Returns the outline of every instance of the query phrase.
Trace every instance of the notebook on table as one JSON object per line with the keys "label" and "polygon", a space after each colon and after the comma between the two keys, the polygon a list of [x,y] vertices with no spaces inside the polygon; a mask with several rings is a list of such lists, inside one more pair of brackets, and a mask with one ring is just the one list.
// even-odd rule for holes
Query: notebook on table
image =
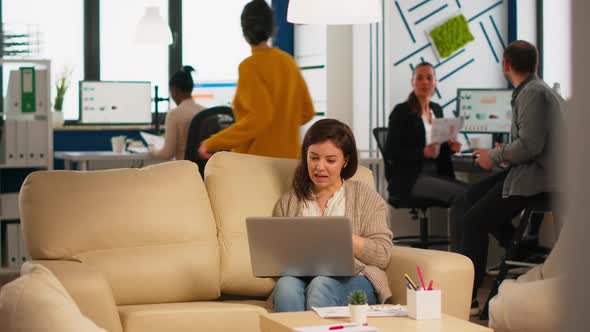
{"label": "notebook on table", "polygon": [[354,260],[353,256],[351,223],[348,217],[252,217],[246,219],[247,232],[253,273],[255,277],[306,276],[353,276],[353,266]]}

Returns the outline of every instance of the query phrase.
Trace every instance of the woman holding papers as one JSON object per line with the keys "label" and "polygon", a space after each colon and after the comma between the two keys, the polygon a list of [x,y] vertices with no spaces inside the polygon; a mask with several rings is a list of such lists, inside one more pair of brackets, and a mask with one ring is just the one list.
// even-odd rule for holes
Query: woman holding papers
{"label": "woman holding papers", "polygon": [[241,17],[242,31],[245,39],[251,48],[253,54],[240,63],[237,88],[232,105],[236,122],[232,125],[203,141],[198,150],[199,156],[203,159],[208,159],[214,151],[224,150],[264,156],[295,159],[299,157],[300,145],[300,127],[312,119],[315,113],[307,86],[299,69],[292,56],[277,48],[268,46],[275,29],[272,10],[265,0],[252,0],[244,7]]}
{"label": "woman holding papers", "polygon": [[348,304],[348,296],[353,290],[362,289],[368,294],[369,304],[384,303],[391,295],[384,270],[389,263],[392,244],[392,234],[387,225],[387,206],[379,194],[367,184],[357,181],[349,180],[357,170],[357,150],[354,136],[348,126],[334,119],[323,119],[313,124],[304,137],[299,164],[295,172],[292,189],[281,197],[275,207],[273,216],[349,216],[352,226],[352,240],[354,257],[355,277],[327,277],[323,276],[303,278],[286,276],[279,279],[270,298],[276,312],[312,310],[311,307],[341,306]]}
{"label": "woman holding papers", "polygon": [[411,81],[413,89],[404,103],[396,105],[390,115],[387,140],[384,157],[387,162],[388,191],[390,196],[403,200],[411,198],[420,198],[434,200],[450,206],[463,197],[467,189],[467,185],[456,180],[451,159],[452,153],[460,151],[461,144],[453,139],[442,142],[432,142],[432,118],[443,118],[442,106],[430,101],[437,84],[434,68],[430,63],[423,62],[416,66]]}
{"label": "woman holding papers", "polygon": [[184,66],[173,75],[169,82],[170,96],[178,106],[168,112],[166,117],[165,140],[163,147],[157,150],[154,146],[149,146],[150,154],[154,157],[161,159],[173,159],[180,160],[184,159],[186,142],[187,141],[188,129],[193,118],[197,113],[206,108],[196,103],[192,100],[193,82],[191,73],[195,69],[190,66]]}

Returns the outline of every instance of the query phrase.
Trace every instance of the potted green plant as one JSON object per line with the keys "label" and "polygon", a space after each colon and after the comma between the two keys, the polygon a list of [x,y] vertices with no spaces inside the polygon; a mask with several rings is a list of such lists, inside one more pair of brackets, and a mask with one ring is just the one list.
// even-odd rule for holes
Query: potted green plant
{"label": "potted green plant", "polygon": [[368,304],[368,298],[366,292],[362,290],[355,290],[349,294],[349,309],[351,316],[351,321],[358,324],[367,324]]}
{"label": "potted green plant", "polygon": [[69,79],[72,73],[72,69],[65,67],[61,74],[58,76],[56,84],[56,95],[53,106],[54,113],[53,116],[53,122],[55,127],[62,126],[64,121],[62,112],[64,97],[69,87],[70,81]]}

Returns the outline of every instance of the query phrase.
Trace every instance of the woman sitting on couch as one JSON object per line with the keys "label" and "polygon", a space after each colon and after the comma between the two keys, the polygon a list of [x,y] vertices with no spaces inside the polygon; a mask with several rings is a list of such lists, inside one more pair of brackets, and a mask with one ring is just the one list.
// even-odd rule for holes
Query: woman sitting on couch
{"label": "woman sitting on couch", "polygon": [[368,294],[369,304],[384,303],[391,295],[384,270],[389,263],[392,244],[392,234],[386,225],[387,213],[387,205],[378,193],[367,184],[358,181],[348,180],[356,173],[358,160],[355,139],[349,127],[335,119],[323,119],[312,125],[304,136],[300,162],[295,171],[292,189],[281,197],[275,207],[273,216],[348,216],[352,223],[352,241],[355,260],[354,264],[356,276],[350,277],[296,277],[286,276],[279,279],[271,296],[275,312],[311,310],[311,306],[320,307],[347,305],[349,293],[357,289],[362,289]]}

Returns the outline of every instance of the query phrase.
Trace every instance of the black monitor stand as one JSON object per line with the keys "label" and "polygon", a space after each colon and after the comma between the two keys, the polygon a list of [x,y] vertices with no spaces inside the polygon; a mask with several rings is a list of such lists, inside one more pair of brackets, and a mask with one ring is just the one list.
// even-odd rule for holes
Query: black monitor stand
{"label": "black monitor stand", "polygon": [[155,104],[154,111],[154,118],[153,116],[154,128],[155,134],[158,135],[160,134],[160,127],[159,108],[158,106],[160,101],[168,101],[171,99],[169,98],[159,97],[158,92],[158,85],[153,86],[155,90],[154,92],[154,96],[153,100]]}

